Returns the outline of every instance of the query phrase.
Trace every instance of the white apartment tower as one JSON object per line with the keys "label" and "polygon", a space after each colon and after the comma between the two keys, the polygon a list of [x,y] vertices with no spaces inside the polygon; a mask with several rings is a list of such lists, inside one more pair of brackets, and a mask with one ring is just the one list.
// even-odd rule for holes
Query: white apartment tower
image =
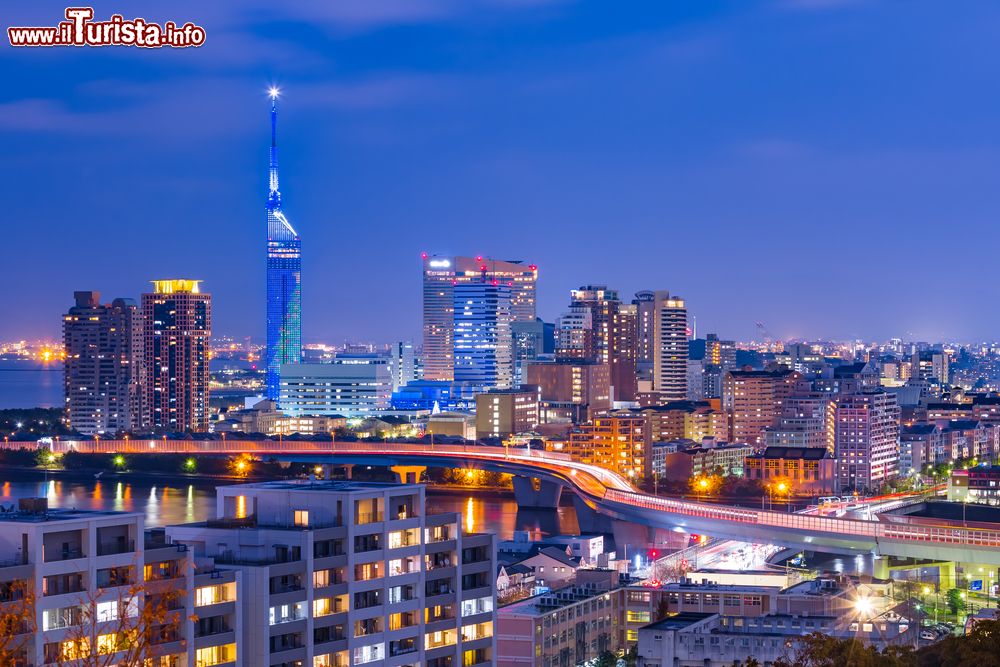
{"label": "white apartment tower", "polygon": [[167,527],[169,539],[188,547],[198,560],[211,559],[219,570],[239,572],[244,590],[242,632],[237,639],[244,667],[343,667],[370,664],[374,667],[483,667],[495,664],[492,614],[495,607],[495,536],[464,533],[460,514],[424,515],[424,485],[303,480],[263,482],[218,488],[216,521]]}

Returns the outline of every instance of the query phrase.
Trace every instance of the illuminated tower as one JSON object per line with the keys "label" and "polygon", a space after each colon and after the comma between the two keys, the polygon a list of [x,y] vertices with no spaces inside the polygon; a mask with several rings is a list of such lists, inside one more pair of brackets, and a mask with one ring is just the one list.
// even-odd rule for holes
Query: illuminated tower
{"label": "illuminated tower", "polygon": [[266,394],[268,399],[278,401],[280,391],[280,369],[283,364],[298,364],[301,359],[301,240],[282,212],[278,178],[276,135],[278,89],[270,88],[272,136],[269,165],[269,192],[267,200],[267,283]]}

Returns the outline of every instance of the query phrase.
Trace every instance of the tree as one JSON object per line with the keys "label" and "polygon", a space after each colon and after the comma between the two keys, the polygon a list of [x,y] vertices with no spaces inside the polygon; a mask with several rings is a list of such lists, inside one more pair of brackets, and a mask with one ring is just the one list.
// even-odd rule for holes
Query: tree
{"label": "tree", "polygon": [[24,662],[24,652],[36,630],[34,606],[35,598],[33,588],[27,580],[16,580],[0,583],[0,665],[10,665]]}
{"label": "tree", "polygon": [[957,588],[952,588],[947,591],[946,596],[946,603],[951,613],[957,615],[962,607],[963,608],[965,604],[965,600],[963,596],[963,591]]}
{"label": "tree", "polygon": [[820,633],[813,633],[802,638],[792,658],[780,658],[773,663],[775,667],[913,667],[917,664],[912,650],[899,647],[890,647],[883,651],[855,639],[840,639]]}
{"label": "tree", "polygon": [[81,596],[80,603],[72,613],[70,629],[51,661],[62,667],[145,667],[158,655],[156,645],[177,640],[181,613],[176,602],[185,593],[171,586],[149,587],[135,581],[135,567],[130,567],[108,583],[108,587],[115,587],[114,597],[109,600],[104,589],[90,590]]}

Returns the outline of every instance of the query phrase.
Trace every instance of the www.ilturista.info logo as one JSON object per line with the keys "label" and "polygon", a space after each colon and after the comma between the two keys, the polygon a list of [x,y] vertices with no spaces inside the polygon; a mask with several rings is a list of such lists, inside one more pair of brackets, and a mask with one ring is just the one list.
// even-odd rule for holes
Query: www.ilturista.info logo
{"label": "www.ilturista.info logo", "polygon": [[206,36],[205,29],[190,22],[180,26],[170,20],[162,25],[149,22],[142,18],[127,20],[118,14],[112,15],[108,21],[93,21],[94,11],[92,7],[70,7],[65,10],[66,20],[53,27],[8,27],[7,32],[12,47],[96,46],[133,46],[145,48],[171,47],[175,48],[198,47],[205,43]]}

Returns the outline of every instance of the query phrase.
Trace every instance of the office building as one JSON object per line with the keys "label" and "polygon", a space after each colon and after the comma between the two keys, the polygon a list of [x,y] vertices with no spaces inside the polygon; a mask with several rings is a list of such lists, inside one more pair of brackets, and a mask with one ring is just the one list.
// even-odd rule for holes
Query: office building
{"label": "office building", "polygon": [[266,267],[267,287],[265,364],[266,370],[266,397],[271,400],[279,400],[281,367],[301,363],[301,239],[282,211],[282,198],[279,188],[276,137],[277,111],[276,105],[277,89],[271,89],[271,139],[269,167],[269,187],[266,207],[267,229]]}
{"label": "office building", "polygon": [[546,423],[571,422],[576,423],[588,421],[592,415],[610,409],[611,405],[610,371],[607,365],[594,362],[567,359],[548,363],[533,363],[527,366],[526,378],[529,384],[539,386],[541,406],[541,422]]}
{"label": "office building", "polygon": [[141,300],[143,335],[143,426],[160,432],[208,431],[209,415],[209,359],[208,340],[211,333],[211,295],[201,292],[199,280],[155,280],[153,292],[142,294]]}
{"label": "office building", "polygon": [[785,400],[792,392],[799,378],[798,374],[790,370],[761,371],[755,370],[738,370],[727,373],[723,381],[722,408],[729,420],[729,441],[745,443],[758,446],[764,443],[765,429],[776,424]]}
{"label": "office building", "polygon": [[651,450],[651,474],[661,480],[676,481],[684,481],[705,476],[743,476],[745,468],[744,460],[753,453],[754,449],[746,445],[736,444],[732,445],[718,444],[711,441],[704,443],[696,444],[689,441],[663,442],[653,443]]}
{"label": "office building", "polygon": [[454,323],[454,287],[465,283],[492,281],[505,284],[510,288],[510,322],[533,322],[536,317],[536,286],[538,274],[538,266],[517,261],[503,261],[480,257],[456,257],[432,256],[425,253],[423,257],[423,346],[422,357],[424,369],[423,379],[435,381],[450,381],[454,379],[453,341]]}
{"label": "office building", "polygon": [[839,488],[843,491],[878,491],[884,483],[892,480],[899,475],[899,451],[900,437],[899,408],[894,394],[885,392],[867,392],[837,396],[835,402],[835,453]]}
{"label": "office building", "polygon": [[503,439],[515,434],[531,432],[539,425],[539,391],[537,386],[527,385],[510,389],[496,389],[476,396],[476,438],[498,438]]}
{"label": "office building", "polygon": [[[761,452],[747,456],[745,460],[745,474],[748,479],[758,481],[767,489],[772,498],[780,498],[791,495],[811,496],[836,493],[839,489],[837,481],[837,462],[830,451],[822,447],[806,447],[768,446]],[[785,490],[778,491],[779,487]]]}
{"label": "office building", "polygon": [[141,387],[142,331],[137,304],[131,299],[116,299],[110,304],[101,304],[99,292],[82,291],[74,293],[75,304],[63,318],[65,409],[69,427],[86,435],[123,433],[141,427]]}
{"label": "office building", "polygon": [[347,426],[347,418],[339,415],[287,415],[277,409],[276,403],[267,399],[261,399],[250,407],[242,410],[231,410],[225,414],[225,418],[214,425],[214,432],[219,433],[225,432],[246,434],[255,433],[270,435],[283,435],[302,434],[306,435],[329,434]]}
{"label": "office building", "polygon": [[527,384],[526,366],[542,358],[551,358],[554,353],[555,347],[554,325],[537,318],[531,322],[512,322],[511,326],[513,343],[514,365],[514,385]]}
{"label": "office building", "polygon": [[494,665],[495,541],[492,534],[476,535],[464,531],[460,514],[424,515],[424,485],[299,480],[266,482],[217,488],[217,520],[167,527],[166,532],[172,542],[186,545],[196,558],[213,558],[216,570],[238,572],[244,586],[242,631],[236,640],[245,666],[306,665],[317,667],[344,667],[372,663],[397,667],[466,667]]}
{"label": "office building", "polygon": [[[145,532],[141,513],[48,508],[46,498],[21,499],[17,510],[0,514],[0,548],[15,559],[0,566],[0,587],[7,612],[24,613],[23,625],[5,638],[5,649],[22,655],[10,665],[66,664],[100,651],[109,665],[126,656],[113,650],[121,637],[139,634],[154,667],[178,665],[235,665],[238,659],[235,632],[240,626],[240,583],[237,574],[215,572],[208,562],[196,566],[192,554]],[[216,597],[204,593],[218,590]]]}
{"label": "office building", "polygon": [[687,399],[688,348],[688,325],[686,305],[682,298],[670,295],[667,291],[656,291],[654,295],[653,313],[654,319],[654,349],[652,387],[663,402]]}
{"label": "office building", "polygon": [[329,364],[297,364],[282,368],[280,405],[283,412],[290,416],[319,415],[337,415],[353,419],[372,417],[390,409],[390,401],[392,393],[392,380],[388,357],[376,354],[353,354],[341,353]]}
{"label": "office building", "polygon": [[412,342],[405,341],[391,343],[389,351],[389,360],[392,382],[392,390],[395,391],[418,379],[418,371]]}
{"label": "office building", "polygon": [[455,381],[477,384],[487,387],[504,389],[512,387],[514,374],[513,343],[511,328],[511,286],[496,280],[475,281],[453,285],[454,308],[453,323],[453,371]]}
{"label": "office building", "polygon": [[719,410],[719,401],[679,401],[658,405],[631,409],[632,413],[643,415],[645,422],[645,440],[652,443],[682,440],[689,440],[699,444],[706,439],[725,441],[728,433],[726,415]]}

